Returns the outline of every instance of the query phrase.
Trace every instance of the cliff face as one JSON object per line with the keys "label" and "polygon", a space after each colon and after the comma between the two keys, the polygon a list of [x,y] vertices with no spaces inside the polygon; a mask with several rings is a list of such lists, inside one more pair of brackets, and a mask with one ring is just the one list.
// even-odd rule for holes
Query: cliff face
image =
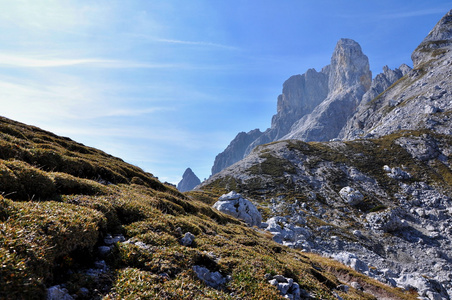
{"label": "cliff face", "polygon": [[328,80],[329,92],[327,98],[315,108],[313,112],[303,117],[293,125],[289,133],[281,139],[298,139],[306,141],[327,141],[331,139],[336,138],[342,128],[353,113],[360,102],[365,92],[369,89],[372,79],[367,56],[364,55],[359,44],[352,40],[348,39],[341,39],[337,44],[331,59],[331,63],[328,68]]}
{"label": "cliff face", "polygon": [[437,56],[443,55],[452,44],[452,9],[442,18],[430,32],[427,36],[415,50],[412,54],[411,58],[415,67],[419,67],[422,63],[427,62],[431,59],[436,59]]}
{"label": "cliff face", "polygon": [[306,115],[312,112],[316,106],[320,104],[325,99],[328,94],[328,75],[323,69],[320,73],[314,69],[310,69],[302,75],[294,75],[284,82],[283,87],[282,94],[278,96],[277,103],[277,114],[272,117],[272,123],[271,128],[267,129],[264,133],[249,145],[244,154],[244,156],[248,155],[256,146],[278,140],[287,134],[295,122],[299,120],[302,116]]}
{"label": "cliff face", "polygon": [[215,157],[214,165],[212,167],[212,174],[215,174],[219,172],[223,169],[242,159],[245,155],[246,150],[253,141],[262,136],[262,131],[256,129],[245,133],[246,132],[241,132],[235,137],[224,151]]}

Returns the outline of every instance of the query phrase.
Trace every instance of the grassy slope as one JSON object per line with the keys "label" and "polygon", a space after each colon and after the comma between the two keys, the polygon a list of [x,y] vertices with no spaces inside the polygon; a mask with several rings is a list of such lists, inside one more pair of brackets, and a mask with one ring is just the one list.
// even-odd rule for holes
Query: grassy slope
{"label": "grassy slope", "polygon": [[[91,290],[87,296],[79,295],[79,299],[254,299],[281,299],[275,288],[266,282],[264,274],[282,274],[295,279],[302,288],[323,299],[335,299],[332,292],[339,283],[338,277],[352,279],[369,285],[380,295],[403,299],[415,299],[414,295],[408,294],[373,281],[337,263],[312,254],[306,254],[275,244],[269,235],[247,227],[234,219],[211,209],[211,205],[219,195],[199,192],[181,194],[173,187],[160,183],[154,176],[105,153],[31,126],[0,118],[0,194],[0,275],[0,299],[44,299],[47,286],[64,282],[70,294],[76,294],[82,286]],[[146,243],[147,250],[130,243],[116,243],[113,250],[106,259],[111,269],[96,280],[80,270],[92,267],[96,248],[107,233],[122,233],[128,238]],[[196,277],[192,269],[193,265],[202,265],[226,275],[232,275],[232,280],[219,290],[208,287]],[[373,299],[371,295],[352,289],[348,294],[335,291],[345,299]],[[181,246],[179,242],[182,234],[189,231],[196,236],[195,245],[189,247]]]}

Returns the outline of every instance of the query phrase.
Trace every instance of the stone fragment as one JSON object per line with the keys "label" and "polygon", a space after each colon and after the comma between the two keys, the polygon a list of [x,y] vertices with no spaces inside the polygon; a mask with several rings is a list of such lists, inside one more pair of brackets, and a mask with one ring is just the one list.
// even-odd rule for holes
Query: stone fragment
{"label": "stone fragment", "polygon": [[309,298],[309,296],[305,291],[301,289],[298,283],[297,283],[291,278],[286,277],[282,275],[276,275],[272,276],[267,273],[265,277],[268,283],[276,287],[284,298],[297,300],[301,300],[302,294],[304,298]]}
{"label": "stone fragment", "polygon": [[203,281],[209,286],[217,289],[227,282],[227,279],[218,272],[219,271],[212,272],[208,269],[206,267],[195,265],[193,269],[199,279]]}
{"label": "stone fragment", "polygon": [[67,289],[62,287],[59,285],[54,285],[56,286],[49,287],[47,290],[47,300],[74,300],[74,299],[70,294],[69,296],[68,291]]}
{"label": "stone fragment", "polygon": [[366,217],[369,225],[373,230],[387,232],[393,232],[401,229],[407,226],[406,222],[399,217],[401,213],[399,209],[388,209],[381,212],[369,213]]}
{"label": "stone fragment", "polygon": [[195,236],[191,233],[190,232],[186,232],[184,236],[185,237],[182,237],[180,241],[183,246],[191,246],[193,243],[195,239]]}

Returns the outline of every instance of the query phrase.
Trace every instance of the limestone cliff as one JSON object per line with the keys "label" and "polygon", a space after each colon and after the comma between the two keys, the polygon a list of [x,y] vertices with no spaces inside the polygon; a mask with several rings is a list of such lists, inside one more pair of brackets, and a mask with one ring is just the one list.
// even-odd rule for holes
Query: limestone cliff
{"label": "limestone cliff", "polygon": [[315,108],[312,113],[303,117],[293,125],[289,133],[281,139],[298,139],[306,141],[327,141],[331,139],[336,138],[340,131],[361,101],[364,94],[370,87],[372,78],[369,68],[368,58],[363,53],[359,44],[350,39],[341,39],[337,44],[331,59],[331,63],[328,68],[329,72],[329,81],[328,79],[329,92],[327,98]]}
{"label": "limestone cliff", "polygon": [[240,133],[231,143],[226,150],[218,155],[212,168],[212,174],[216,173],[238,161],[250,153],[256,146],[289,137],[312,140],[326,140],[335,138],[351,113],[353,113],[362,96],[371,84],[371,74],[367,57],[363,54],[360,45],[351,39],[340,39],[331,58],[331,64],[325,67],[319,72],[313,69],[309,69],[303,75],[294,75],[284,82],[282,94],[278,96],[277,105],[277,113],[273,116],[271,127],[264,132]]}

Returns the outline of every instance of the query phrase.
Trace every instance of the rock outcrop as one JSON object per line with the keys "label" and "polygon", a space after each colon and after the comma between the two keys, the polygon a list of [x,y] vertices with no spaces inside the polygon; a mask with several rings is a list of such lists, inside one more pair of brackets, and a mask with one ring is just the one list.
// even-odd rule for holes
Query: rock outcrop
{"label": "rock outcrop", "polygon": [[425,63],[431,60],[436,60],[440,56],[445,54],[445,52],[449,52],[452,44],[452,9],[442,18],[430,32],[427,36],[415,50],[411,56],[415,68],[420,66],[423,63]]}
{"label": "rock outcrop", "polygon": [[363,53],[359,44],[350,39],[341,39],[337,44],[331,59],[331,63],[328,67],[329,81],[328,80],[329,93],[326,99],[316,107],[312,113],[303,117],[296,123],[292,127],[289,133],[281,139],[299,139],[305,141],[326,141],[336,138],[341,130],[360,103],[365,92],[370,88],[372,77],[369,68],[368,58]]}
{"label": "rock outcrop", "polygon": [[383,66],[383,72],[379,74],[373,79],[370,87],[368,91],[363,95],[362,102],[364,104],[369,102],[375,98],[383,92],[398,80],[408,73],[412,69],[404,63],[398,68],[392,70],[387,66]]}
{"label": "rock outcrop", "polygon": [[412,54],[414,68],[409,71],[393,85],[371,101],[366,103],[363,101],[352,118],[347,123],[340,134],[340,138],[348,140],[359,138],[367,138],[384,136],[402,130],[423,130],[427,129],[442,134],[452,134],[451,119],[449,112],[452,108],[452,71],[451,67],[452,61],[452,11],[447,13]]}
{"label": "rock outcrop", "polygon": [[326,67],[319,73],[314,69],[310,69],[305,73],[301,75],[294,75],[284,82],[283,87],[282,94],[278,96],[277,107],[277,114],[273,116],[271,128],[267,129],[261,136],[251,143],[244,154],[248,155],[256,146],[278,140],[289,133],[294,123],[304,116],[310,113],[327,97],[329,89],[328,84],[328,74]]}
{"label": "rock outcrop", "polygon": [[195,187],[201,183],[200,179],[198,178],[190,168],[187,168],[183,175],[183,176],[182,180],[178,183],[177,188],[180,192],[184,192],[192,190]]}

